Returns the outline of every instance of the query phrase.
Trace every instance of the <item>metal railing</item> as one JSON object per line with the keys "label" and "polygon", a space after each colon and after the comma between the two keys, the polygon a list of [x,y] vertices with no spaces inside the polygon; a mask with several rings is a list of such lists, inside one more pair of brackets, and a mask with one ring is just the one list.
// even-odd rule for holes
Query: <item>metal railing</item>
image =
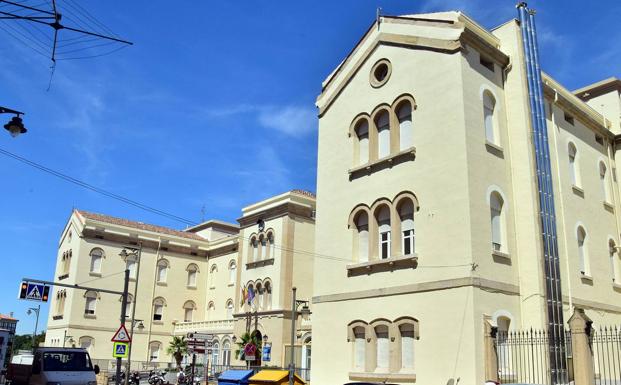
{"label": "metal railing", "polygon": [[174,334],[181,334],[189,332],[199,331],[220,332],[232,332],[234,327],[234,319],[228,320],[199,321],[191,322],[179,322],[175,324]]}
{"label": "metal railing", "polygon": [[614,327],[607,327],[591,330],[590,340],[591,348],[593,355],[593,360],[595,380],[595,384],[608,385],[616,385],[621,384],[621,329]]}

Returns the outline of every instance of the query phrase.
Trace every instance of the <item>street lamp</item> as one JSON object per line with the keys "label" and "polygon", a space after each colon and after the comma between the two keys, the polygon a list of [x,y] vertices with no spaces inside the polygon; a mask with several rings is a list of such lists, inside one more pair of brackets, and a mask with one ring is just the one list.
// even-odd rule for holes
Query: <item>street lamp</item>
{"label": "street lamp", "polygon": [[127,247],[122,250],[119,255],[120,256],[127,261],[128,257],[135,257],[137,265],[136,268],[136,275],[132,311],[131,317],[130,338],[131,341],[128,347],[128,355],[126,365],[125,385],[129,384],[129,378],[133,340],[134,328],[138,322],[138,330],[142,331],[144,328],[143,320],[139,320],[135,319],[135,313],[137,301],[137,295],[141,257],[142,243],[140,243],[138,249]]}
{"label": "street lamp", "polygon": [[63,345],[63,349],[65,346],[66,342],[69,342],[72,347],[74,346],[75,341],[73,338],[73,336],[67,335],[67,330],[65,330],[64,332]]}
{"label": "street lamp", "polygon": [[32,341],[33,347],[33,353],[36,346],[36,336],[37,332],[38,324],[40,310],[40,306],[39,304],[36,308],[32,307],[27,310],[27,315],[31,315],[34,311],[36,315],[36,321],[33,336],[33,343]]}
{"label": "street lamp", "polygon": [[22,134],[28,132],[24,125],[20,115],[24,115],[24,113],[19,111],[14,110],[4,107],[0,107],[0,114],[7,113],[11,114],[15,114],[8,123],[4,125],[4,128],[10,133],[12,137],[16,137]]}
{"label": "street lamp", "polygon": [[305,320],[311,314],[310,309],[308,305],[310,301],[296,300],[296,296],[297,288],[293,286],[292,291],[292,311],[291,334],[290,352],[289,375],[289,385],[294,385],[295,357],[294,353],[295,331],[295,326],[298,312],[298,308],[302,305],[302,308],[299,312]]}

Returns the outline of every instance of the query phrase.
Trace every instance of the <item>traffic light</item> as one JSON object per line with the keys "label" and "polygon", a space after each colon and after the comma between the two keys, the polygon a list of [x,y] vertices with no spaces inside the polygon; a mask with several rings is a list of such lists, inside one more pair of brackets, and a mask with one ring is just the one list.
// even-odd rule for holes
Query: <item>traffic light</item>
{"label": "traffic light", "polygon": [[47,286],[44,286],[42,297],[42,302],[46,302],[48,301],[49,291],[50,287],[46,285]]}
{"label": "traffic light", "polygon": [[28,285],[26,282],[22,282],[21,285],[20,289],[20,293],[19,298],[21,299],[25,299],[27,295],[27,291]]}

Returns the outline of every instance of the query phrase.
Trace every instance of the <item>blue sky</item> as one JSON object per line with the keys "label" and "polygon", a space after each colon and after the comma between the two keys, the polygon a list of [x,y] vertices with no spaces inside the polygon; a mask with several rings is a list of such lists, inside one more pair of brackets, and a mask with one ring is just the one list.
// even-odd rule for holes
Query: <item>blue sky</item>
{"label": "blue sky", "polygon": [[[342,60],[373,21],[378,6],[391,15],[461,9],[486,27],[494,27],[517,15],[512,1],[423,0],[419,1],[195,1],[173,2],[155,1],[83,0],[79,3],[118,34],[133,41],[136,45],[101,58],[58,62],[51,89],[47,91],[50,61],[11,38],[0,28],[0,105],[28,112],[24,118],[29,133],[15,140],[0,132],[0,147],[118,194],[199,222],[204,205],[205,216],[234,222],[245,205],[294,188],[315,190],[317,118],[314,103],[322,80]],[[16,312],[19,333],[31,333],[35,318],[24,313],[33,303],[15,299],[21,277],[53,279],[58,237],[73,207],[178,228],[184,225],[90,192],[0,155],[0,179],[4,198],[0,202],[0,236],[3,277],[0,281],[0,313]],[[619,1],[539,1],[528,3],[536,9],[543,69],[571,89],[621,74],[621,31],[618,27],[621,5]],[[2,27],[15,21],[0,21]]]}

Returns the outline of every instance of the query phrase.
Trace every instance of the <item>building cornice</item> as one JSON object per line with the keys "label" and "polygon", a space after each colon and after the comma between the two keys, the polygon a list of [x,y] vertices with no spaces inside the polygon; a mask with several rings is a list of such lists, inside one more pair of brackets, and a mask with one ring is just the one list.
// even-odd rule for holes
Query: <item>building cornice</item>
{"label": "building cornice", "polygon": [[314,220],[313,217],[313,208],[309,206],[304,206],[291,202],[286,202],[281,204],[259,212],[254,213],[250,215],[239,218],[238,221],[242,229],[255,225],[260,219],[265,221],[287,215],[299,216]]}
{"label": "building cornice", "polygon": [[621,92],[621,81],[615,77],[611,77],[592,84],[586,86],[573,91],[573,94],[582,100],[588,100],[595,97],[612,92],[613,91]]}

